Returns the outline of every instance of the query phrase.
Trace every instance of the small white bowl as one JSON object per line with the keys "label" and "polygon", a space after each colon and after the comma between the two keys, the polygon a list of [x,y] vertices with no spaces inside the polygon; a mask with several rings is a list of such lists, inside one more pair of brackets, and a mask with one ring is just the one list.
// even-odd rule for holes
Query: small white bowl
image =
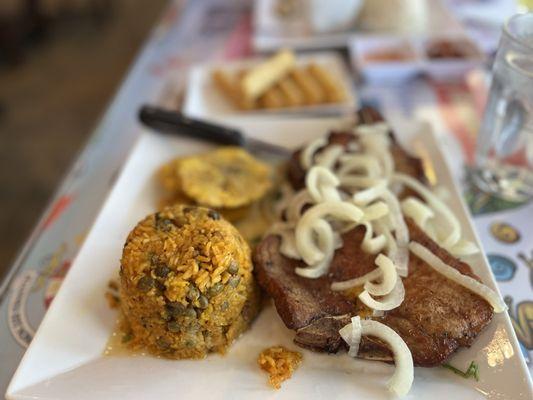
{"label": "small white bowl", "polygon": [[[420,47],[423,57],[423,68],[425,73],[430,77],[436,80],[455,80],[462,79],[469,71],[482,65],[485,60],[484,54],[476,44],[469,38],[465,35],[455,35],[451,36],[435,36],[421,40]],[[441,41],[448,42],[461,47],[461,51],[464,53],[464,57],[453,57],[431,58],[428,54],[429,45]]]}
{"label": "small white bowl", "polygon": [[[384,82],[396,82],[408,80],[422,71],[421,58],[417,48],[409,38],[401,38],[391,37],[376,36],[372,37],[363,37],[352,40],[349,46],[351,62],[354,69],[360,72],[367,81],[375,83]],[[406,59],[371,59],[370,56],[379,52],[384,52],[389,51],[395,51],[399,50],[406,55]]]}

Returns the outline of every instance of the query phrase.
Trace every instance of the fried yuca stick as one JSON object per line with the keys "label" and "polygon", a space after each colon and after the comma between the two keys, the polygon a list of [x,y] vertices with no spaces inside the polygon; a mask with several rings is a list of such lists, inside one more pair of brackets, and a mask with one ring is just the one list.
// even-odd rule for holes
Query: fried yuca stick
{"label": "fried yuca stick", "polygon": [[249,101],[241,95],[239,90],[238,83],[230,74],[224,71],[218,69],[213,71],[212,78],[218,88],[223,94],[226,97],[233,102],[235,106],[241,109],[250,109],[254,107],[254,101]]}
{"label": "fried yuca stick", "polygon": [[219,69],[217,69],[212,72],[212,78],[214,82],[217,87],[225,96],[230,98],[232,101],[236,100],[237,88],[236,83],[228,73]]}
{"label": "fried yuca stick", "polygon": [[292,71],[290,75],[298,87],[304,95],[304,104],[318,104],[324,102],[326,99],[326,95],[324,91],[309,72],[303,68],[297,68]]}
{"label": "fried yuca stick", "polygon": [[275,55],[264,62],[252,68],[244,75],[240,81],[240,89],[242,94],[249,100],[255,100],[282,78],[294,67],[295,61],[294,53],[288,50],[282,50]]}
{"label": "fried yuca stick", "polygon": [[326,97],[329,102],[339,102],[345,99],[345,93],[343,89],[334,77],[327,71],[322,67],[314,63],[312,63],[308,68],[310,73],[319,83],[326,93]]}
{"label": "fried yuca stick", "polygon": [[247,68],[243,68],[236,72],[236,79],[235,86],[236,84],[235,92],[238,99],[241,105],[241,109],[249,109],[258,108],[258,104],[257,99],[252,100],[248,98],[242,93],[241,86],[241,81],[246,75],[249,70]]}
{"label": "fried yuca stick", "polygon": [[304,104],[305,99],[304,95],[300,89],[296,84],[293,79],[289,76],[287,76],[280,81],[278,85],[286,101],[286,106],[296,106]]}
{"label": "fried yuca stick", "polygon": [[286,103],[284,99],[284,96],[280,88],[276,85],[276,86],[272,87],[265,92],[259,99],[259,103],[261,107],[266,108],[280,108],[286,106]]}

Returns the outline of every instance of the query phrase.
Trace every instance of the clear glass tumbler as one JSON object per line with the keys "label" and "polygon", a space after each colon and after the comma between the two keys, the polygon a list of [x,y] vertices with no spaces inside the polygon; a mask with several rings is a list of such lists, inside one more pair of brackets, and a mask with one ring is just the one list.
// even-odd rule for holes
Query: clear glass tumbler
{"label": "clear glass tumbler", "polygon": [[493,76],[488,101],[477,141],[476,156],[473,174],[473,181],[481,190],[510,201],[522,202],[533,198],[533,13],[513,15],[505,24],[493,67]]}

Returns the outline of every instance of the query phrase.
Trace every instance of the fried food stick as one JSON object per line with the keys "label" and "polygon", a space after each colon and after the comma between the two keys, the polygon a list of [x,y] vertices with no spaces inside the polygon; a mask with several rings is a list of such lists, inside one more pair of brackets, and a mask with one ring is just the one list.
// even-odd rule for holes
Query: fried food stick
{"label": "fried food stick", "polygon": [[274,108],[280,108],[286,106],[286,102],[283,94],[281,90],[277,84],[276,86],[272,87],[264,94],[259,98],[259,103],[261,107],[273,109]]}
{"label": "fried food stick", "polygon": [[315,78],[326,93],[326,97],[329,102],[339,102],[345,99],[345,92],[334,77],[327,71],[322,67],[318,65],[313,63],[308,68],[311,75]]}
{"label": "fried food stick", "polygon": [[304,104],[305,98],[303,93],[292,78],[289,76],[279,81],[279,87],[286,101],[286,105],[290,107],[298,106]]}
{"label": "fried food stick", "polygon": [[243,96],[250,100],[255,100],[267,91],[271,87],[282,78],[287,75],[294,66],[295,62],[295,57],[293,52],[286,50],[282,50],[275,55],[264,62],[252,68],[244,75],[240,81],[240,89]]}
{"label": "fried food stick", "polygon": [[296,84],[303,94],[304,96],[304,104],[318,104],[324,102],[326,99],[326,95],[324,91],[309,72],[303,68],[295,68],[290,74]]}
{"label": "fried food stick", "polygon": [[223,95],[231,100],[237,108],[241,109],[246,110],[254,108],[254,102],[249,100],[242,96],[239,90],[238,83],[230,74],[224,71],[218,69],[212,72],[212,78],[215,83],[217,87],[223,94]]}

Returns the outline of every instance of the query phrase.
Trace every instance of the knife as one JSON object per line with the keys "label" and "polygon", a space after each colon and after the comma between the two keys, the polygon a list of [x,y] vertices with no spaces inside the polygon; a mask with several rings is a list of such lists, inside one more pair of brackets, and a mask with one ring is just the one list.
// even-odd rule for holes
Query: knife
{"label": "knife", "polygon": [[167,110],[162,108],[148,105],[143,105],[139,112],[139,119],[144,125],[162,133],[186,136],[222,145],[230,145],[242,147],[251,153],[261,158],[268,159],[285,159],[289,158],[291,151],[287,148],[247,136],[241,131],[237,129],[197,119],[190,118],[179,112]]}

